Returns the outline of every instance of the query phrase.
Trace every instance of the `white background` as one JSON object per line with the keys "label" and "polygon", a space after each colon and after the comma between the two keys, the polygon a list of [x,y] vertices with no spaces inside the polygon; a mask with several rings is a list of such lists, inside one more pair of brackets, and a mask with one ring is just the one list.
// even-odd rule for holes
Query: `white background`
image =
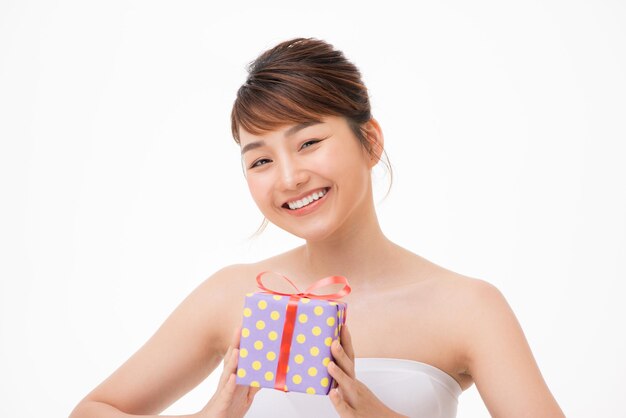
{"label": "white background", "polygon": [[[294,36],[313,36],[332,43],[360,68],[370,91],[374,116],[381,122],[395,175],[390,196],[377,206],[384,232],[395,242],[453,271],[492,282],[503,292],[519,318],[548,385],[569,417],[616,416],[623,410],[625,332],[626,176],[624,144],[626,129],[626,3],[619,1],[471,1],[416,2],[410,7],[352,1],[214,3],[206,1],[0,1],[0,393],[0,417],[66,417],[77,402],[141,346],[188,293],[223,265],[258,260],[300,244],[300,240],[270,226],[258,240],[247,240],[263,220],[247,191],[239,162],[239,151],[230,134],[229,115],[236,91],[246,78],[245,65],[266,49]],[[167,411],[173,415],[199,411],[214,391],[217,372]],[[475,387],[460,395],[459,418],[488,416]],[[390,176],[375,169],[377,201],[382,199]]]}

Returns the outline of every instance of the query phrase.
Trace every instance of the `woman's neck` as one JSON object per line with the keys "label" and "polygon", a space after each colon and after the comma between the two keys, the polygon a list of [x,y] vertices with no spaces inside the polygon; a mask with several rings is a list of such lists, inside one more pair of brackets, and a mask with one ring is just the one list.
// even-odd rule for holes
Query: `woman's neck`
{"label": "woman's neck", "polygon": [[372,204],[361,216],[354,216],[353,221],[343,225],[342,229],[326,239],[318,241],[309,241],[303,246],[298,249],[298,258],[303,270],[310,276],[309,280],[314,280],[331,275],[341,275],[347,277],[354,285],[358,282],[367,282],[374,285],[377,278],[382,277],[392,261],[397,256],[399,247],[385,237],[381,229]]}

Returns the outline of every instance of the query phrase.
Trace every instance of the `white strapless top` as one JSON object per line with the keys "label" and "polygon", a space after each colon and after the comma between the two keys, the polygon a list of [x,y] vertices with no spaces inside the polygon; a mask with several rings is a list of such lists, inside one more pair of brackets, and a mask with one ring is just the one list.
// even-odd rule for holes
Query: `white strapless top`
{"label": "white strapless top", "polygon": [[[366,385],[382,402],[393,410],[411,418],[456,418],[458,396],[463,392],[457,381],[445,372],[433,366],[412,360],[388,358],[355,358],[355,370],[357,379]],[[246,415],[247,418],[280,418],[285,417],[314,418],[339,417],[327,395],[312,395],[296,392],[283,392],[272,389],[263,388],[257,393],[250,409]]]}

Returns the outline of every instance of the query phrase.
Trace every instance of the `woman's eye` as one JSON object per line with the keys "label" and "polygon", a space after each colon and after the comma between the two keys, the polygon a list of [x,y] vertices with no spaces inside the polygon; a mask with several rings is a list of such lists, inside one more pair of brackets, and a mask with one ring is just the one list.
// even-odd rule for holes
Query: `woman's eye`
{"label": "woman's eye", "polygon": [[262,159],[255,161],[250,167],[250,168],[259,167],[265,164],[271,160],[268,159]]}
{"label": "woman's eye", "polygon": [[301,149],[306,148],[316,143],[320,142],[320,140],[309,140],[302,144]]}

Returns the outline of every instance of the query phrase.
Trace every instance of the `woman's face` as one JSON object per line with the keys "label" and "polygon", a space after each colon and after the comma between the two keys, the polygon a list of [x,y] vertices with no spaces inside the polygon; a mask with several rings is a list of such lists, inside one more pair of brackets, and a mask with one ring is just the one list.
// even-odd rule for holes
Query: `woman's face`
{"label": "woman's face", "polygon": [[287,125],[277,130],[256,136],[240,128],[240,142],[248,186],[254,200],[261,211],[268,220],[283,229],[297,236],[312,241],[324,239],[343,227],[350,228],[345,221],[351,219],[350,225],[359,225],[358,217],[368,211],[363,208],[371,201],[370,169],[375,162],[358,141],[344,117],[329,116],[321,119],[321,123],[298,124]]}

